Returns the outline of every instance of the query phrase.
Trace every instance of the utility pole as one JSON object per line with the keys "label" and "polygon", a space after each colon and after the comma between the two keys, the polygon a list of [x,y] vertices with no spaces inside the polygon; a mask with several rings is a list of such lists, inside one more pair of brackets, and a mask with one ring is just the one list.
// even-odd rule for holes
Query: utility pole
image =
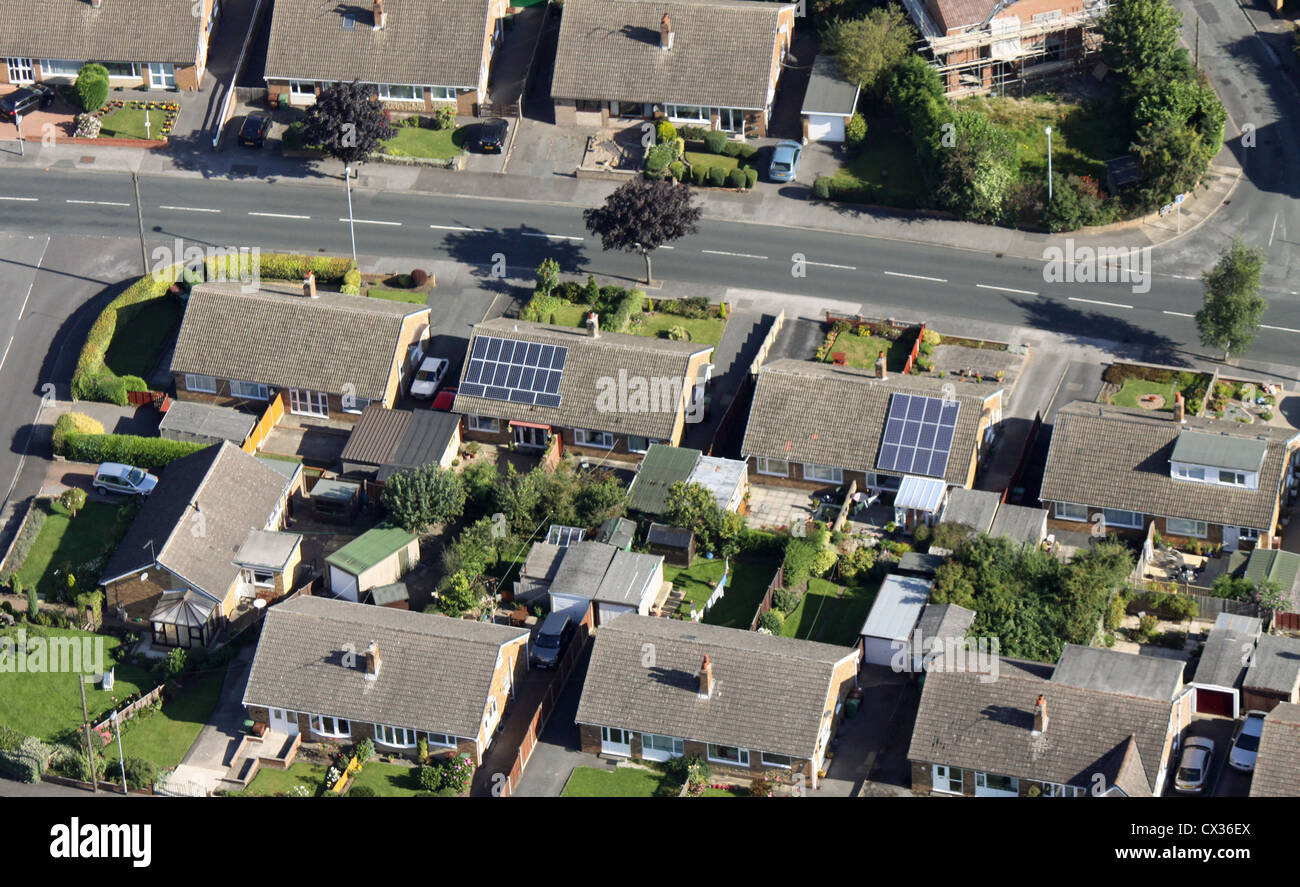
{"label": "utility pole", "polygon": [[357,267],[357,258],[355,242],[355,230],[350,189],[350,184],[352,176],[352,169],[350,164],[345,166],[345,186],[347,193],[348,215],[350,230],[353,267]]}
{"label": "utility pole", "polygon": [[81,703],[83,711],[83,723],[89,767],[91,775],[92,791],[97,794],[98,786],[95,769],[93,749],[91,742],[91,733],[84,687],[85,683],[85,676],[79,673],[75,675],[79,685],[81,697]]}
{"label": "utility pole", "polygon": [[117,741],[119,752],[119,764],[121,769],[122,785],[123,795],[128,794],[128,790],[125,772],[124,759],[122,749],[121,733],[118,713],[115,709],[112,716],[117,736]]}
{"label": "utility pole", "polygon": [[1197,15],[1195,26],[1195,43],[1194,64],[1199,70],[1199,33],[1200,17]]}
{"label": "utility pole", "polygon": [[1045,127],[1045,131],[1047,138],[1047,167],[1048,201],[1051,202],[1053,190],[1052,187],[1052,152],[1051,141],[1052,127],[1049,125]]}
{"label": "utility pole", "polygon": [[150,271],[146,246],[142,209],[138,180],[138,174],[133,170],[132,177],[138,219],[139,235],[143,269],[142,274],[147,275]]}

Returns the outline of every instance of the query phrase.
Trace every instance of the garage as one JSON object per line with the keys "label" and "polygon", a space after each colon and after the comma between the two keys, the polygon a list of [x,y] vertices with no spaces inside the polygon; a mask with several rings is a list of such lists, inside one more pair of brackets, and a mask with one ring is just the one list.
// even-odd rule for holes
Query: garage
{"label": "garage", "polygon": [[824,142],[841,143],[845,141],[845,124],[855,111],[859,95],[859,87],[843,78],[830,55],[822,54],[815,59],[801,110],[806,140],[810,142]]}
{"label": "garage", "polygon": [[636,608],[631,606],[611,603],[604,601],[596,601],[596,627],[605,624],[616,616],[625,613],[636,613]]}
{"label": "garage", "polygon": [[897,651],[909,649],[912,633],[929,598],[931,583],[924,579],[890,573],[884,580],[860,633],[864,664],[891,667]]}
{"label": "garage", "polygon": [[562,593],[551,591],[550,596],[551,613],[563,613],[570,616],[575,624],[581,621],[585,615],[590,603],[589,599],[580,595]]}
{"label": "garage", "polygon": [[380,524],[350,542],[324,559],[329,566],[330,589],[337,596],[350,601],[365,601],[369,589],[398,582],[413,567],[418,564],[420,555],[418,537],[414,534],[394,525]]}
{"label": "garage", "polygon": [[336,566],[330,565],[330,589],[336,595],[344,599],[355,602],[358,598],[358,577]]}
{"label": "garage", "polygon": [[1237,718],[1241,712],[1241,689],[1247,670],[1247,665],[1262,634],[1262,622],[1258,618],[1224,613],[1220,613],[1204,644],[1195,672],[1188,684],[1195,690],[1195,710],[1197,714]]}
{"label": "garage", "polygon": [[1197,714],[1209,715],[1235,718],[1235,713],[1237,706],[1237,691],[1196,686],[1195,709]]}

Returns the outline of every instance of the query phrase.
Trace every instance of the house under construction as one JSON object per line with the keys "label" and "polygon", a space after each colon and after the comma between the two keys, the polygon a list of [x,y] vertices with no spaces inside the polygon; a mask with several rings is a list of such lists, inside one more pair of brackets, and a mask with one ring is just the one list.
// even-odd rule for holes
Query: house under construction
{"label": "house under construction", "polygon": [[945,83],[947,95],[956,96],[1002,92],[1011,84],[1021,84],[1074,69],[1081,61],[1100,47],[1100,37],[1095,31],[1097,17],[1106,10],[1107,1],[1085,2],[1081,0],[903,0]]}

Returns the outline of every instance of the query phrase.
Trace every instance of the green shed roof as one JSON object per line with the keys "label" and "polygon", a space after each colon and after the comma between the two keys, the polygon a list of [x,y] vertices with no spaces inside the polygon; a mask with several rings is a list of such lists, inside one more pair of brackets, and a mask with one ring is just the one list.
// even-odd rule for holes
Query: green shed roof
{"label": "green shed roof", "polygon": [[702,455],[698,449],[675,447],[653,443],[648,449],[629,490],[628,507],[632,510],[655,515],[664,513],[669,488],[676,482],[686,482]]}
{"label": "green shed roof", "polygon": [[1256,583],[1265,580],[1275,581],[1283,593],[1289,593],[1293,587],[1300,572],[1300,555],[1276,549],[1256,549],[1251,552],[1244,575],[1246,579]]}
{"label": "green shed roof", "polygon": [[1237,436],[1190,431],[1182,431],[1179,435],[1171,457],[1173,461],[1244,471],[1259,471],[1263,461],[1268,441],[1255,438],[1245,438]]}
{"label": "green shed roof", "polygon": [[353,575],[358,575],[379,563],[416,539],[415,534],[393,525],[381,524],[359,536],[326,558],[326,562]]}

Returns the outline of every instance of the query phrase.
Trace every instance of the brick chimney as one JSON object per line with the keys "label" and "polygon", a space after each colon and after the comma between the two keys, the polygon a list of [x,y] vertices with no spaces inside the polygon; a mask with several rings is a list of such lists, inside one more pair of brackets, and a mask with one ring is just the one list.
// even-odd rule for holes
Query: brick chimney
{"label": "brick chimney", "polygon": [[1175,395],[1174,409],[1173,409],[1175,421],[1181,424],[1185,422],[1185,402],[1182,393],[1178,391]]}
{"label": "brick chimney", "polygon": [[96,8],[97,9],[102,7],[102,0],[90,0],[92,8]]}
{"label": "brick chimney", "polygon": [[364,653],[365,669],[365,676],[367,680],[376,680],[380,672],[382,665],[379,649],[377,642],[372,640],[367,647]]}
{"label": "brick chimney", "polygon": [[316,280],[313,272],[309,271],[303,280],[303,293],[304,297],[314,299],[318,297],[317,293]]}
{"label": "brick chimney", "polygon": [[672,49],[673,45],[674,33],[668,13],[666,11],[661,19],[660,34],[660,48],[664,51],[668,51]]}
{"label": "brick chimney", "polygon": [[586,325],[590,335],[593,338],[599,338],[600,333],[598,313],[591,311],[586,318]]}
{"label": "brick chimney", "polygon": [[1035,703],[1032,735],[1036,736],[1041,735],[1045,732],[1048,724],[1047,703],[1045,695],[1040,694]]}
{"label": "brick chimney", "polygon": [[383,0],[374,0],[373,5],[373,30],[382,30],[386,28],[387,13],[384,11]]}
{"label": "brick chimney", "polygon": [[706,654],[703,659],[698,675],[699,679],[699,695],[703,698],[710,698],[714,685],[714,677],[710,657]]}
{"label": "brick chimney", "polygon": [[883,380],[887,379],[887,365],[885,353],[883,350],[879,352],[877,360],[875,364],[877,378]]}

